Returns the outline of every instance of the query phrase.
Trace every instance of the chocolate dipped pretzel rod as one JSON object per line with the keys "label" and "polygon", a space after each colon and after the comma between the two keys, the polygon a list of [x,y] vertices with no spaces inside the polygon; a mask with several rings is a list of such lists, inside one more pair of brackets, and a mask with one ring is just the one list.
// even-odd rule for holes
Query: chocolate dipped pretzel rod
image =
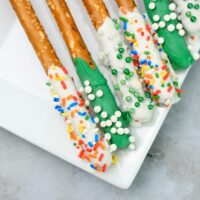
{"label": "chocolate dipped pretzel rod", "polygon": [[200,46],[198,45],[200,41],[200,0],[184,0],[186,1],[180,0],[174,0],[174,1],[176,4],[171,3],[171,8],[175,8],[173,9],[178,12],[179,16],[178,16],[182,23],[184,28],[186,31],[186,37],[189,47],[188,47],[192,54],[194,59],[197,60],[200,58],[199,49],[200,51]]}
{"label": "chocolate dipped pretzel rod", "polygon": [[164,50],[167,54],[168,55],[174,69],[185,69],[189,67],[194,61],[193,57],[190,52],[187,46],[186,42],[184,38],[185,32],[182,28],[182,27],[177,18],[177,14],[174,12],[169,0],[160,0],[156,1],[152,0],[144,0],[145,6],[149,17],[152,23],[152,25],[153,29],[157,31],[159,37],[159,41],[162,41]]}
{"label": "chocolate dipped pretzel rod", "polygon": [[123,40],[120,33],[117,31],[113,22],[109,15],[105,5],[102,0],[92,0],[94,1],[87,0],[83,0],[85,6],[88,12],[96,30],[99,41],[102,47],[103,51],[99,56],[101,61],[106,65],[108,70],[109,70],[111,79],[115,92],[119,99],[123,110],[127,110],[131,113],[133,120],[133,125],[140,125],[150,120],[152,116],[153,110],[153,102],[151,102],[150,95],[148,91],[145,97],[142,84],[138,76],[129,53],[128,52],[127,47]]}
{"label": "chocolate dipped pretzel rod", "polygon": [[[135,4],[133,0],[116,0],[119,7],[119,11],[120,19],[125,38],[129,45],[131,50],[130,53],[132,54],[138,73],[143,80],[145,84],[147,91],[150,91],[152,97],[157,104],[157,105],[167,107],[169,106],[169,104],[177,102],[179,99],[176,92],[176,88],[174,88],[178,86],[177,78],[168,59],[163,59],[163,51],[160,51],[160,45],[155,45],[155,41],[150,32],[150,26],[146,22],[144,18],[140,13]],[[117,27],[119,25],[115,22]],[[158,41],[161,43],[163,41]],[[156,48],[159,47],[159,50]],[[165,58],[167,57],[165,54]]]}
{"label": "chocolate dipped pretzel rod", "polygon": [[103,76],[94,62],[80,34],[67,5],[64,0],[56,1],[58,0],[47,0],[48,4],[61,32],[67,46],[71,54],[74,63],[76,67],[77,73],[84,87],[84,90],[87,96],[90,101],[92,107],[97,116],[96,120],[104,130],[106,139],[110,141],[110,150],[114,151],[118,148],[124,148],[128,147],[133,150],[135,147],[134,143],[135,141],[134,137],[129,134],[129,129],[127,128],[130,118],[129,113],[122,113],[119,109],[109,87],[108,87],[106,79]]}
{"label": "chocolate dipped pretzel rod", "polygon": [[67,131],[74,146],[77,151],[78,157],[88,162],[90,167],[95,170],[99,171],[104,172],[109,165],[111,164],[112,158],[107,142],[108,141],[104,141],[99,130],[96,126],[94,119],[88,112],[84,104],[84,100],[77,91],[71,77],[69,75],[67,69],[63,67],[52,46],[48,39],[46,34],[43,28],[32,7],[31,3],[27,0],[10,0],[11,3],[22,25],[40,60],[43,66],[45,71],[49,78],[49,85],[53,96],[53,100],[55,104],[55,108],[63,117],[66,123]]}

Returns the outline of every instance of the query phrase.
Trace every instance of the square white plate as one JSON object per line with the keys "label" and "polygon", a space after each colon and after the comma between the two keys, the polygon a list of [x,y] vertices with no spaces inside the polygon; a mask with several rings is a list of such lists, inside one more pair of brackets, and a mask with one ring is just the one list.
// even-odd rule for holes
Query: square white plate
{"label": "square white plate", "polygon": [[[0,126],[36,145],[78,167],[92,173],[81,160],[76,157],[71,144],[68,139],[68,136],[65,130],[65,123],[57,112],[53,108],[50,95],[48,89],[45,85],[47,79],[40,63],[17,18],[8,0],[1,0],[0,5],[0,95]],[[132,152],[128,151],[122,151],[118,153],[119,163],[109,168],[107,172],[103,174],[94,173],[94,175],[114,185],[125,189],[129,187],[134,179],[158,132],[169,110],[167,109],[158,108],[155,112],[153,120],[143,127],[134,130],[137,141],[137,150]],[[32,0],[33,5],[39,17],[42,22],[53,45],[64,64],[77,79],[74,68],[67,50],[56,25],[44,0]],[[83,6],[81,0],[67,0],[68,4],[76,21],[80,31],[90,51],[93,52],[93,56],[97,61],[97,56],[99,49],[96,39],[95,32]],[[114,0],[105,0],[112,17],[117,17],[118,12]],[[181,85],[189,70],[178,73]],[[140,5],[141,11],[143,6]],[[140,0],[137,1],[141,4]],[[75,82],[79,85],[78,81]]]}

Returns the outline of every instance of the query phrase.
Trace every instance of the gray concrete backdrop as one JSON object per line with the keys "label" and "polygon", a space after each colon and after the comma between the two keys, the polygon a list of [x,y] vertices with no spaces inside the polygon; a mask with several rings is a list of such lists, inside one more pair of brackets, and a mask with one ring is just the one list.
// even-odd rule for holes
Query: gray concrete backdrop
{"label": "gray concrete backdrop", "polygon": [[110,200],[114,199],[119,200],[200,200],[200,104],[200,61],[190,72],[184,85],[185,94],[181,102],[173,107],[161,129],[132,186],[127,190],[122,190],[104,182],[82,171],[38,148],[0,128],[0,200],[87,200]]}

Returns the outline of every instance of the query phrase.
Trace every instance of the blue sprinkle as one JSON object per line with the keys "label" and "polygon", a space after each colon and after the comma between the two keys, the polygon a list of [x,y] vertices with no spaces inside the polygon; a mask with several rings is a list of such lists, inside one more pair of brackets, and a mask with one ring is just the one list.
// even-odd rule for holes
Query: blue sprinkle
{"label": "blue sprinkle", "polygon": [[135,45],[132,43],[130,43],[130,47],[133,47]]}
{"label": "blue sprinkle", "polygon": [[84,112],[78,112],[78,115],[83,116],[84,116],[88,113]]}
{"label": "blue sprinkle", "polygon": [[90,164],[90,167],[96,170],[96,169],[93,164]]}
{"label": "blue sprinkle", "polygon": [[146,19],[146,15],[143,13],[142,15],[144,19]]}
{"label": "blue sprinkle", "polygon": [[70,107],[74,107],[78,105],[78,102],[74,102],[70,104]]}
{"label": "blue sprinkle", "polygon": [[93,143],[92,142],[88,142],[89,147],[93,147]]}
{"label": "blue sprinkle", "polygon": [[90,116],[91,122],[95,124],[94,117]]}
{"label": "blue sprinkle", "polygon": [[163,51],[162,48],[159,48],[159,52],[162,52]]}
{"label": "blue sprinkle", "polygon": [[137,55],[139,53],[137,51],[133,50],[129,51],[131,52],[131,54]]}
{"label": "blue sprinkle", "polygon": [[71,111],[69,110],[71,110],[70,106],[66,108],[68,109],[67,110]]}
{"label": "blue sprinkle", "polygon": [[123,29],[126,30],[127,28],[127,22],[124,22],[123,25]]}
{"label": "blue sprinkle", "polygon": [[148,62],[147,61],[146,59],[141,61],[140,60],[140,64],[144,64]]}
{"label": "blue sprinkle", "polygon": [[153,86],[151,85],[148,87],[151,89],[153,89]]}
{"label": "blue sprinkle", "polygon": [[147,62],[149,66],[153,63],[149,60],[148,62]]}
{"label": "blue sprinkle", "polygon": [[99,140],[99,135],[97,134],[95,134],[95,142],[98,142]]}
{"label": "blue sprinkle", "polygon": [[154,66],[158,68],[160,66],[157,64]]}
{"label": "blue sprinkle", "polygon": [[55,102],[59,102],[59,98],[55,98],[57,97],[53,98],[54,103]]}
{"label": "blue sprinkle", "polygon": [[60,108],[58,110],[60,113],[64,113],[64,109]]}
{"label": "blue sprinkle", "polygon": [[86,138],[85,134],[82,134],[82,138]]}
{"label": "blue sprinkle", "polygon": [[55,107],[56,110],[61,108],[61,106],[57,105]]}

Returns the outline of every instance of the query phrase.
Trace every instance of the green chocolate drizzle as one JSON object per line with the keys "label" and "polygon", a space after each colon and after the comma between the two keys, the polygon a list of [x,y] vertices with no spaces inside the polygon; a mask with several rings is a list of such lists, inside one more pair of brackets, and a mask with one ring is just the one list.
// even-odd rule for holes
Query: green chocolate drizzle
{"label": "green chocolate drizzle", "polygon": [[[175,26],[179,23],[178,19],[171,20],[167,21],[164,20],[164,16],[167,14],[168,16],[171,12],[169,9],[169,4],[170,4],[169,0],[161,0],[157,1],[149,0],[144,0],[147,12],[150,19],[152,23],[156,23],[153,18],[154,15],[159,15],[160,17],[160,21],[164,21],[166,25],[165,26],[164,28],[160,28],[157,30],[159,37],[163,37],[165,41],[163,45],[163,47],[165,51],[169,57],[171,61],[172,65],[174,69],[185,69],[189,67],[194,61],[193,57],[188,49],[187,45],[183,36],[180,36],[177,30],[175,29],[172,33],[167,30],[167,26],[171,24]],[[153,2],[157,6],[153,9],[149,9],[149,4]]]}
{"label": "green chocolate drizzle", "polygon": [[[103,96],[99,98],[100,97],[96,97],[95,100],[91,100],[90,102],[93,108],[96,106],[100,106],[102,109],[102,111],[106,111],[108,113],[108,117],[106,118],[110,119],[113,114],[117,111],[119,111],[119,109],[117,105],[114,97],[108,85],[106,80],[99,70],[97,66],[94,70],[89,66],[87,62],[80,58],[76,58],[73,60],[76,67],[77,73],[81,81],[82,85],[84,85],[84,82],[88,80],[90,83],[91,88],[92,86],[92,94],[96,94],[97,90],[102,90],[103,92]],[[129,140],[130,135],[126,134],[120,135],[116,133],[117,134],[111,134],[111,141],[110,139],[111,144],[116,144],[118,148],[124,148],[128,147],[130,143]],[[131,115],[127,112],[122,112],[122,116],[117,119],[122,123],[122,127],[124,128],[128,126],[131,120]],[[114,123],[109,127],[107,125],[104,129],[105,133],[111,133],[111,128],[116,127]],[[97,117],[101,120],[99,121],[103,121],[106,120],[102,118],[101,113],[96,113]],[[94,63],[95,67],[97,65]]]}

